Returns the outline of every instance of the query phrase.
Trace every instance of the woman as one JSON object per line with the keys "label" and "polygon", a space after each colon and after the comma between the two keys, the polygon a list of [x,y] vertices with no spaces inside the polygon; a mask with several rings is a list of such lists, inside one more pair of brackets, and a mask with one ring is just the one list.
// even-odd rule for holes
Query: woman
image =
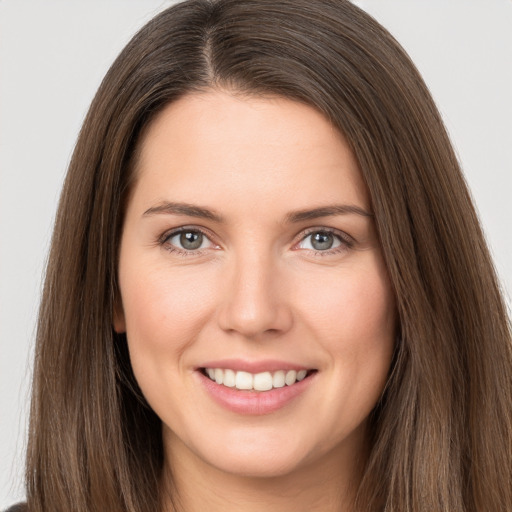
{"label": "woman", "polygon": [[86,118],[66,179],[58,213],[40,315],[27,467],[28,510],[152,510],[275,510],[504,511],[512,509],[512,364],[510,328],[481,230],[440,117],[416,69],[391,36],[360,10],[345,1],[185,1],[159,15],[134,37],[108,72]]}

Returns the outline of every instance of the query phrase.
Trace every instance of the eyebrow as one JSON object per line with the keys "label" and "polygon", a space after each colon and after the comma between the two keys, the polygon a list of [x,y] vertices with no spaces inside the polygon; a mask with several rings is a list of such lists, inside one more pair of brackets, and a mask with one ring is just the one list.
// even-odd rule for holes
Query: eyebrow
{"label": "eyebrow", "polygon": [[328,206],[325,206],[312,209],[307,209],[291,212],[286,216],[285,221],[288,223],[296,223],[308,220],[311,220],[323,217],[352,214],[359,215],[365,217],[374,217],[373,213],[369,212],[358,206],[354,205],[332,205]]}
{"label": "eyebrow", "polygon": [[[341,215],[354,214],[366,217],[373,217],[373,214],[356,205],[329,205],[310,209],[298,210],[288,213],[285,217],[285,223],[297,223],[318,218]],[[206,219],[219,223],[225,222],[223,217],[216,212],[207,208],[187,203],[175,202],[164,202],[148,209],[144,212],[143,216],[150,216],[158,214],[182,215]]]}
{"label": "eyebrow", "polygon": [[223,219],[221,215],[209,209],[186,203],[172,202],[165,202],[150,208],[144,212],[143,216],[151,216],[157,214],[167,214],[182,215],[206,219],[214,221],[218,223],[222,223]]}

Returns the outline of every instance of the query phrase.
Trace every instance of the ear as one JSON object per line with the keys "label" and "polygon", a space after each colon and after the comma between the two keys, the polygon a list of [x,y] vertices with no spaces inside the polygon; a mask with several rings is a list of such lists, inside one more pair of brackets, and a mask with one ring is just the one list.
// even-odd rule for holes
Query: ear
{"label": "ear", "polygon": [[115,332],[119,334],[126,332],[126,327],[124,311],[120,297],[118,296],[114,302],[113,315],[113,327]]}

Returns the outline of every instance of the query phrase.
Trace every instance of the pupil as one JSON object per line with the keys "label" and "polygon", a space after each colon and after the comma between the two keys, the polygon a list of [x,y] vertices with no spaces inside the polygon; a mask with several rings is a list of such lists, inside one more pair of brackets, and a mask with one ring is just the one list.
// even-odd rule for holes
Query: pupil
{"label": "pupil", "polygon": [[317,232],[312,237],[312,246],[317,250],[327,250],[331,248],[333,244],[333,234],[328,233]]}
{"label": "pupil", "polygon": [[201,245],[203,236],[201,233],[195,232],[185,232],[180,234],[180,242],[183,248],[190,250],[198,249]]}

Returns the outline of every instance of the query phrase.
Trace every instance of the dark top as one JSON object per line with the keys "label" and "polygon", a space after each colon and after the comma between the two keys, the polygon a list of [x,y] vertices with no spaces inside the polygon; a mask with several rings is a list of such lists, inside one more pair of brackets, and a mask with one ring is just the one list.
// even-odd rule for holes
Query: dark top
{"label": "dark top", "polygon": [[11,507],[4,511],[5,512],[26,512],[26,504],[22,503],[19,503]]}

